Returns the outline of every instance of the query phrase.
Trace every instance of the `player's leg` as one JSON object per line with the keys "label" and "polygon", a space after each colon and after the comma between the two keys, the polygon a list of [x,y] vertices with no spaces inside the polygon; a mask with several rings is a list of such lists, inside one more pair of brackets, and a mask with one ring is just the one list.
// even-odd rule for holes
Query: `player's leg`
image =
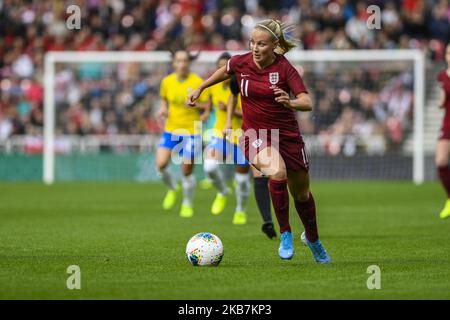
{"label": "player's leg", "polygon": [[278,150],[270,146],[260,151],[253,159],[252,164],[264,174],[269,176],[269,189],[276,216],[280,227],[281,240],[279,250],[279,256],[283,259],[292,259],[294,252],[293,241],[290,224],[289,223],[289,195],[287,185],[287,175],[285,163]]}
{"label": "player's leg", "polygon": [[227,163],[231,163],[236,165],[235,170],[235,177],[236,209],[233,218],[233,224],[240,225],[247,223],[246,207],[250,191],[250,165],[246,159],[242,151],[237,144],[233,144],[227,141]]}
{"label": "player's leg", "polygon": [[304,226],[307,239],[311,242],[315,242],[319,238],[318,234],[316,218],[315,202],[312,194],[309,189],[310,183],[309,173],[305,170],[293,171],[288,169],[288,182],[289,190],[294,200],[295,206],[299,216]]}
{"label": "player's leg", "polygon": [[247,221],[246,211],[246,207],[250,191],[250,178],[249,174],[250,170],[248,163],[247,165],[237,165],[235,170],[236,190],[236,209],[233,218],[233,224],[240,225],[245,224]]}
{"label": "player's leg", "polygon": [[436,156],[435,160],[439,178],[445,190],[447,195],[447,199],[445,205],[443,209],[440,213],[440,217],[443,219],[449,217],[450,217],[450,169],[449,164],[450,144],[450,140],[440,139],[437,145]]}
{"label": "player's leg", "polygon": [[193,203],[196,186],[196,180],[195,176],[193,172],[194,164],[199,155],[201,155],[202,148],[201,143],[201,136],[184,136],[182,141],[183,145],[180,151],[182,155],[183,159],[182,170],[182,178],[183,200],[180,212],[180,217],[192,217],[194,212],[193,209]]}
{"label": "player's leg", "polygon": [[316,214],[316,206],[314,198],[309,188],[310,184],[309,172],[305,169],[301,169],[297,171],[288,170],[288,180],[289,190],[294,200],[296,209],[305,229],[305,236],[304,240],[312,252],[317,263],[329,263],[330,259],[319,239],[317,227]]}
{"label": "player's leg", "polygon": [[180,212],[180,217],[193,217],[193,201],[195,192],[196,184],[196,179],[193,173],[193,169],[194,165],[191,163],[187,162],[182,164],[182,182],[183,196],[183,200]]}
{"label": "player's leg", "polygon": [[227,195],[231,192],[227,186],[222,172],[219,165],[222,162],[224,149],[223,144],[223,140],[215,137],[208,146],[206,150],[206,155],[203,167],[205,172],[214,185],[218,192],[214,201],[211,208],[211,212],[216,215],[221,213],[224,209],[226,205],[227,199]]}
{"label": "player's leg", "polygon": [[163,201],[162,207],[166,210],[170,210],[174,205],[176,201],[176,197],[177,185],[176,181],[173,176],[172,172],[170,170],[168,165],[171,158],[172,149],[174,144],[174,142],[170,133],[165,132],[161,138],[161,142],[157,150],[156,155],[156,165],[159,173],[164,183],[169,189]]}
{"label": "player's leg", "polygon": [[[201,189],[206,190],[207,190],[213,187],[213,183],[212,181],[206,173],[204,169],[205,175],[204,179],[200,180],[198,184]],[[207,147],[209,143],[205,143],[205,138],[203,138],[203,144],[202,144],[205,155],[207,151]],[[206,155],[205,158],[206,160]]]}
{"label": "player's leg", "polygon": [[[212,142],[214,138],[211,130],[214,126],[216,119],[215,112],[216,114],[215,108],[212,108],[210,115],[207,121],[203,123],[203,128],[202,145],[205,155],[205,159],[208,158],[207,154],[207,149],[208,147]],[[209,189],[213,187],[213,182],[208,175],[204,170],[205,174],[206,174],[205,178],[198,182],[201,189],[205,190]]]}
{"label": "player's leg", "polygon": [[262,175],[260,171],[253,167],[252,168],[254,188],[254,194],[257,205],[261,216],[263,220],[262,231],[271,239],[277,236],[272,219],[269,186],[269,177]]}

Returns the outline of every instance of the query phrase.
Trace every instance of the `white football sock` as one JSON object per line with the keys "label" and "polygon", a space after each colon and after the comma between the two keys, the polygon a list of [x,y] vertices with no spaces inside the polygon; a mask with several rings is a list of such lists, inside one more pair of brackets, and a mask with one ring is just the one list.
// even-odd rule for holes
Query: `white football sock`
{"label": "white football sock", "polygon": [[208,176],[211,180],[213,184],[216,188],[221,194],[226,195],[230,192],[225,182],[224,177],[219,167],[219,162],[215,159],[208,159],[208,158],[204,160],[204,170]]}
{"label": "white football sock", "polygon": [[183,194],[184,198],[183,199],[183,204],[186,205],[192,206],[196,185],[196,179],[194,174],[190,174],[189,176],[182,176],[182,180]]}
{"label": "white football sock", "polygon": [[245,211],[246,206],[249,195],[250,187],[250,178],[248,172],[247,174],[237,173],[236,171],[235,175],[235,179],[237,183],[236,190],[236,201],[237,205],[236,207],[236,211]]}
{"label": "white football sock", "polygon": [[171,172],[168,167],[165,168],[159,171],[160,177],[161,175],[162,180],[169,189],[174,190],[176,189],[177,185],[177,184]]}

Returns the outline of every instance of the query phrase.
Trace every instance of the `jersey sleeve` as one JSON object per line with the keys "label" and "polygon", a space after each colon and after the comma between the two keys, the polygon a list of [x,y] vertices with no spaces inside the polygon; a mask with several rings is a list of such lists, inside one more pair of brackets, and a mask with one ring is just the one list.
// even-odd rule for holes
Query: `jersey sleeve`
{"label": "jersey sleeve", "polygon": [[234,74],[236,71],[236,66],[239,59],[239,55],[234,55],[236,56],[232,56],[228,61],[226,67],[226,72],[229,74]]}
{"label": "jersey sleeve", "polygon": [[233,74],[230,80],[230,90],[232,93],[232,94],[236,96],[237,95],[241,92],[240,91],[238,83],[236,76],[236,75]]}
{"label": "jersey sleeve", "polygon": [[298,72],[293,66],[289,64],[287,72],[287,83],[289,88],[292,93],[296,96],[301,93],[308,93],[308,92],[304,84],[303,80]]}
{"label": "jersey sleeve", "polygon": [[168,98],[167,97],[167,78],[164,78],[161,83],[160,90],[160,97],[164,99]]}

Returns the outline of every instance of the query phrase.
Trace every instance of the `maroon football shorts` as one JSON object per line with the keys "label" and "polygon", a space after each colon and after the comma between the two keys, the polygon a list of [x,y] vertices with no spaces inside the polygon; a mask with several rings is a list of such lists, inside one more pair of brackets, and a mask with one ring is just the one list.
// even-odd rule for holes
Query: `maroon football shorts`
{"label": "maroon football shorts", "polygon": [[274,137],[269,133],[259,132],[253,135],[242,135],[239,140],[239,145],[243,152],[248,162],[251,163],[254,158],[258,153],[266,148],[266,147],[271,146],[278,150],[285,163],[287,170],[298,171],[302,169],[308,172],[309,168],[309,162],[304,143],[301,137],[281,136],[278,138]]}

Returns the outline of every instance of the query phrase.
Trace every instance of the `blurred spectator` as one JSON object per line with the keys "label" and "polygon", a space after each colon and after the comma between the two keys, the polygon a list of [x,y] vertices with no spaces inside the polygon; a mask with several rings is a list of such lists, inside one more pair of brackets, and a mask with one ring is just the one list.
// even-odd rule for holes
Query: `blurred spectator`
{"label": "blurred spectator", "polygon": [[450,40],[450,7],[447,0],[440,0],[438,4],[431,10],[431,16],[428,23],[430,34],[433,39],[441,40],[443,42]]}
{"label": "blurred spectator", "polygon": [[345,30],[348,37],[361,48],[370,48],[374,40],[375,35],[373,30],[369,29],[366,22],[369,17],[369,13],[367,11],[367,5],[363,2],[357,2],[356,11],[356,15],[348,20],[345,26]]}

